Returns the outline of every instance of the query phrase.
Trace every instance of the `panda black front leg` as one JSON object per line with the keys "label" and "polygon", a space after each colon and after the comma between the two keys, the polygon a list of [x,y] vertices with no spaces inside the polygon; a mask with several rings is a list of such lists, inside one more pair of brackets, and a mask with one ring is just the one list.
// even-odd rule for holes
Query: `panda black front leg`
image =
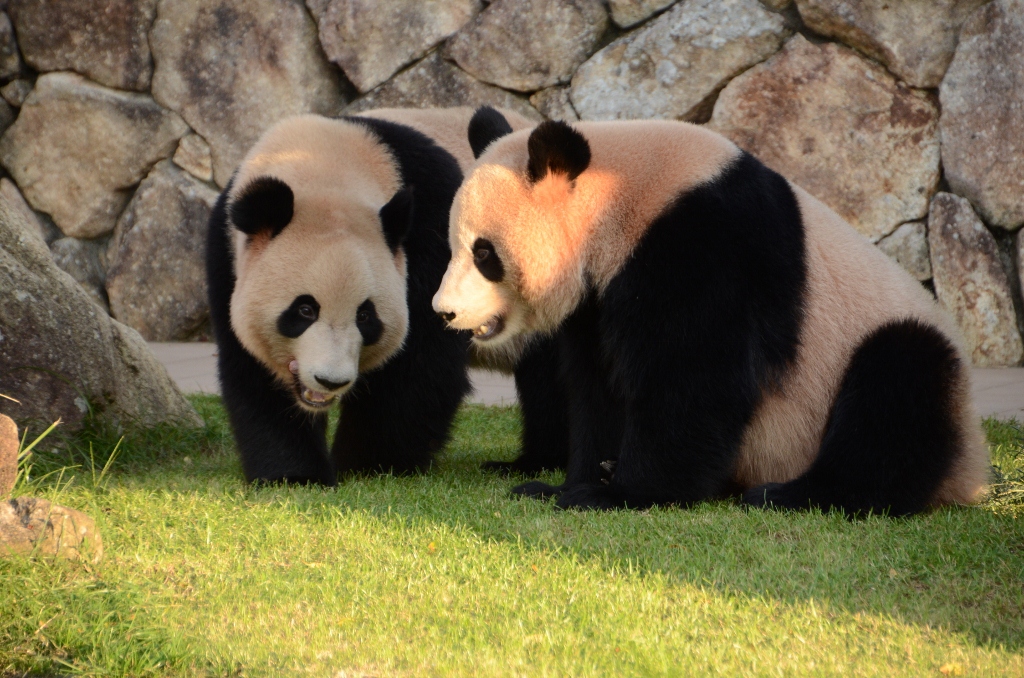
{"label": "panda black front leg", "polygon": [[564,394],[567,419],[569,453],[564,484],[553,486],[535,481],[512,488],[513,495],[543,498],[560,495],[564,490],[580,484],[600,483],[602,476],[601,462],[616,457],[622,434],[622,405],[610,389],[599,346],[593,339],[596,334],[599,315],[596,298],[590,296],[565,322],[557,335],[558,341],[559,383]]}

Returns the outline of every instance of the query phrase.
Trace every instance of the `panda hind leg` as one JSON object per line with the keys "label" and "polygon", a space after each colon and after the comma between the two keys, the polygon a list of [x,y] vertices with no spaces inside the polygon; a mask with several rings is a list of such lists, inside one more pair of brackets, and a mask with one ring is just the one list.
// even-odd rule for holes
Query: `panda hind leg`
{"label": "panda hind leg", "polygon": [[869,335],[855,351],[836,397],[817,458],[804,474],[789,482],[768,484],[750,489],[743,495],[744,504],[767,508],[841,510],[849,516],[879,513],[895,516],[912,514],[926,509],[963,448],[965,436],[958,410],[968,396],[965,368],[951,343],[934,327],[912,319],[888,323]]}

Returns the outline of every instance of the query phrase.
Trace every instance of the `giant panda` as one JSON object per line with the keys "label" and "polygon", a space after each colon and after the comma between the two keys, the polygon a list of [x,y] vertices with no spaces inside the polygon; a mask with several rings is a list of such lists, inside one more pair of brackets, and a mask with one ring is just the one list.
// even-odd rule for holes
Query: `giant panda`
{"label": "giant panda", "polygon": [[[424,469],[444,444],[457,407],[469,388],[466,369],[469,332],[451,332],[433,313],[429,304],[449,257],[446,238],[448,208],[462,177],[457,155],[464,163],[473,156],[466,132],[473,110],[468,109],[408,113],[414,119],[403,125],[401,110],[336,119],[308,115],[285,119],[267,131],[249,151],[212,211],[207,246],[207,272],[212,323],[218,346],[218,371],[224,400],[247,480],[334,484],[339,473],[377,471],[412,472]],[[344,405],[331,452],[326,449],[326,411],[340,400]],[[516,382],[540,383],[551,367],[524,362]],[[531,456],[543,460],[550,455],[542,430]],[[431,141],[430,132],[443,139],[461,139],[450,152]],[[532,124],[503,112],[520,127]],[[543,402],[549,396],[534,386]]]}
{"label": "giant panda", "polygon": [[513,489],[520,496],[556,496],[559,508],[639,508],[739,495],[747,506],[904,515],[942,504],[974,502],[983,490],[990,467],[979,418],[970,400],[969,361],[954,323],[925,289],[827,207],[722,136],[690,123],[667,121],[548,123],[494,140],[467,175],[449,215],[451,260],[432,304],[452,328],[488,328],[472,340],[482,349],[497,349],[520,334],[559,331],[561,376],[569,401],[571,449],[564,485],[528,482]]}

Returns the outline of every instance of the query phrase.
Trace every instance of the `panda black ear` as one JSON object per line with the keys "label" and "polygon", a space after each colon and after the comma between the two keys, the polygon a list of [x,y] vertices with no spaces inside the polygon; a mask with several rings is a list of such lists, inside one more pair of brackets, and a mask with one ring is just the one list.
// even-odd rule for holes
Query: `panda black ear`
{"label": "panda black ear", "polygon": [[269,232],[271,238],[277,236],[293,218],[294,200],[293,192],[287,184],[279,179],[265,176],[257,178],[249,182],[229,208],[229,214],[232,222],[237,229],[251,236],[264,232]]}
{"label": "panda black ear", "polygon": [[527,169],[530,180],[536,182],[545,177],[549,172],[566,174],[569,181],[575,180],[589,165],[592,156],[589,145],[585,137],[568,124],[560,121],[546,121],[535,127],[528,140],[528,151],[529,157]]}
{"label": "panda black ear", "polygon": [[390,250],[395,253],[402,244],[410,231],[412,225],[414,209],[414,188],[410,185],[398,191],[387,204],[382,207],[379,213],[386,242]]}
{"label": "panda black ear", "polygon": [[505,117],[495,109],[489,106],[482,106],[476,110],[469,123],[468,130],[468,139],[475,158],[479,158],[486,148],[494,141],[513,132],[512,128]]}

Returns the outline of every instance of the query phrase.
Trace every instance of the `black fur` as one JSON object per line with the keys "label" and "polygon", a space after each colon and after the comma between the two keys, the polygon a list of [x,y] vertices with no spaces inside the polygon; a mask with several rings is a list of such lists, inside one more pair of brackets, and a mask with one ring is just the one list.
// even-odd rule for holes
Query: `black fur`
{"label": "black fur", "polygon": [[574,180],[589,166],[591,155],[589,144],[584,136],[562,121],[545,121],[536,127],[531,133],[528,140],[528,175],[531,181],[537,182],[550,172],[565,174],[570,181]]}
{"label": "black fur", "polygon": [[[320,307],[315,298],[310,295],[299,295],[292,303],[279,317],[277,323],[278,332],[285,337],[294,338],[301,336],[317,319]],[[311,308],[312,314],[308,314]]]}
{"label": "black fur", "polygon": [[905,516],[925,509],[942,479],[947,475],[962,441],[962,433],[956,425],[954,394],[964,388],[961,363],[953,346],[938,330],[913,319],[888,323],[868,336],[854,353],[832,409],[817,459],[803,475],[785,484],[771,484],[751,489],[744,496],[744,503],[758,507],[840,509],[850,516],[870,512]]}
{"label": "black fur", "polygon": [[356,320],[357,326],[362,336],[363,344],[366,346],[376,344],[379,340],[383,333],[384,326],[377,313],[374,303],[370,299],[366,299],[357,310]]}
{"label": "black fur", "polygon": [[512,133],[512,127],[501,113],[489,106],[480,106],[473,115],[468,126],[468,139],[475,158],[479,158],[486,148],[494,141],[499,138]]}
{"label": "black fur", "polygon": [[479,237],[473,244],[474,264],[483,277],[488,280],[495,283],[503,281],[504,276],[504,266],[493,245],[490,241]]}
{"label": "black fur", "polygon": [[395,253],[404,242],[413,226],[415,211],[414,184],[402,188],[380,209],[379,214],[386,242],[390,250]]}
{"label": "black fur", "polygon": [[[565,485],[554,487],[531,483],[514,491],[532,495],[557,494],[560,507],[638,508],[660,503],[689,504],[719,495],[727,488],[744,431],[763,392],[776,386],[778,376],[795,360],[803,312],[806,278],[803,226],[796,200],[787,182],[746,153],[718,178],[679,197],[652,225],[603,294],[593,293],[562,326],[561,375],[569,399],[570,453]],[[611,477],[600,465],[606,461],[616,461]]]}
{"label": "black fur", "polygon": [[[218,364],[224,402],[234,431],[245,474],[249,480],[334,483],[339,472],[393,471],[400,474],[427,468],[433,454],[445,444],[454,414],[469,388],[466,367],[469,333],[450,331],[432,311],[430,303],[450,257],[447,241],[449,207],[462,178],[456,160],[420,133],[402,125],[366,118],[347,118],[376,134],[395,156],[405,187],[416,186],[416,219],[402,245],[407,255],[409,331],[403,350],[379,369],[363,375],[344,399],[340,423],[330,455],[326,446],[326,418],[300,410],[290,389],[280,386],[269,372],[241,346],[230,327],[230,299],[234,286],[226,201],[229,187],[217,202],[211,215],[207,255],[207,267],[211,315],[219,352]],[[269,204],[260,209],[272,212],[276,206]]]}
{"label": "black fur", "polygon": [[559,364],[559,340],[555,337],[538,340],[531,344],[521,356],[515,367],[515,380],[522,417],[522,451],[518,458],[511,462],[491,461],[483,463],[483,469],[503,473],[536,474],[542,471],[565,468],[569,451],[567,408],[565,396],[558,380]]}
{"label": "black fur", "polygon": [[273,177],[258,177],[249,183],[230,207],[230,216],[233,223],[239,230],[251,236],[266,231],[273,237],[277,236],[292,219],[294,198],[292,190],[285,182]]}

